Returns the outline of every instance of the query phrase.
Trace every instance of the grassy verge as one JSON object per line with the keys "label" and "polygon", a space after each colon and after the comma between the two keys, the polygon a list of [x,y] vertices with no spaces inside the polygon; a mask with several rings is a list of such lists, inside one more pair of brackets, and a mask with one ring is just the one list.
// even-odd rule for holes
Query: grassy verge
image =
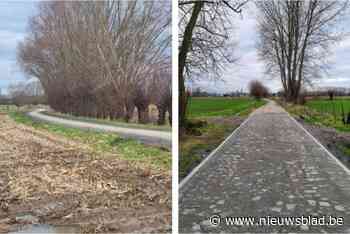
{"label": "grassy verge", "polygon": [[65,127],[57,124],[50,124],[33,121],[32,119],[26,116],[24,112],[10,112],[9,116],[17,122],[33,127],[40,130],[43,130],[66,137],[81,143],[88,144],[92,149],[95,152],[103,155],[104,152],[108,152],[117,154],[123,159],[146,165],[156,169],[170,170],[171,166],[171,153],[167,151],[154,147],[149,147],[130,139],[124,139],[115,134],[90,131],[83,130]]}
{"label": "grassy verge", "polygon": [[265,104],[265,100],[256,101],[252,99],[242,98],[198,98],[191,101],[189,106],[190,116],[189,122],[192,126],[190,132],[195,132],[195,134],[188,133],[180,138],[179,169],[179,176],[181,180],[187,175],[208,155],[241,123],[253,110]]}
{"label": "grassy verge", "polygon": [[306,122],[311,124],[329,127],[334,128],[339,131],[346,132],[350,132],[350,125],[345,125],[343,124],[341,116],[339,115],[334,116],[334,115],[328,112],[323,112],[311,106],[313,104],[299,105],[283,104],[284,108],[290,113],[294,116],[301,118]]}
{"label": "grassy verge", "polygon": [[87,117],[75,116],[61,113],[44,111],[44,114],[55,117],[59,117],[64,119],[75,120],[91,123],[104,124],[120,127],[134,128],[139,129],[146,129],[164,131],[171,131],[171,127],[168,125],[161,126],[152,124],[146,124],[128,123],[124,122],[121,120],[110,120],[93,118]]}
{"label": "grassy verge", "polygon": [[17,108],[16,106],[12,105],[0,105],[0,113],[5,113],[16,110]]}
{"label": "grassy verge", "polygon": [[320,112],[325,113],[325,112],[330,114],[341,115],[343,110],[346,113],[350,111],[350,99],[345,97],[341,98],[338,97],[331,100],[323,98],[314,99],[307,101],[306,105],[309,107],[314,109]]}
{"label": "grassy verge", "polygon": [[350,145],[338,144],[337,143],[337,147],[346,155],[350,157]]}
{"label": "grassy verge", "polygon": [[180,139],[180,147],[179,174],[180,178],[183,178],[190,173],[192,169],[198,165],[204,158],[203,156],[207,155],[217,147],[237,126],[230,126],[223,124],[216,124],[210,123],[198,129],[201,133],[201,136],[186,135]]}

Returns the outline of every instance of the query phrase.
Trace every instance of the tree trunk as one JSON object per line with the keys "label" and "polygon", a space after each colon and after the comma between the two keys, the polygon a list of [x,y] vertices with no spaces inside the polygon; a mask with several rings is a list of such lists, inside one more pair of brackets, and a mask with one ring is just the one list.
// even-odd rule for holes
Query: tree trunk
{"label": "tree trunk", "polygon": [[186,26],[182,43],[179,52],[179,67],[178,71],[179,81],[179,126],[180,134],[183,133],[186,122],[186,116],[187,96],[185,86],[184,74],[184,70],[186,62],[187,54],[189,52],[192,42],[192,36],[194,28],[200,12],[205,2],[199,1],[194,4],[194,6],[191,17],[188,24]]}
{"label": "tree trunk", "polygon": [[168,117],[169,123],[171,127],[172,125],[172,106],[170,105],[168,109],[169,116]]}
{"label": "tree trunk", "polygon": [[166,112],[166,108],[164,107],[159,106],[157,107],[158,109],[158,122],[157,120],[158,125],[164,125],[165,123]]}
{"label": "tree trunk", "polygon": [[125,111],[124,120],[127,122],[131,121],[129,120],[132,119],[134,111],[135,105],[132,103],[127,103],[129,102],[125,103]]}
{"label": "tree trunk", "polygon": [[146,124],[149,123],[149,109],[148,105],[146,106],[137,106],[138,114],[138,122],[142,124]]}

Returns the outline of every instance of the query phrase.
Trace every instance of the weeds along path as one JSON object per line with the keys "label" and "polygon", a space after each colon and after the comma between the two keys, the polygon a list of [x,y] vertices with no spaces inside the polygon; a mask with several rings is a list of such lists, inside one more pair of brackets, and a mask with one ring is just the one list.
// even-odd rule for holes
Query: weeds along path
{"label": "weeds along path", "polygon": [[171,182],[169,173],[138,167],[118,158],[118,155],[93,155],[89,150],[88,146],[16,123],[5,115],[0,115],[0,233],[14,231],[24,225],[35,223],[41,223],[55,225],[74,225],[78,227],[79,232],[89,233],[96,232],[163,232],[169,230],[171,218]]}
{"label": "weeds along path", "polygon": [[139,129],[133,128],[119,127],[102,124],[90,123],[81,121],[64,119],[62,118],[50,116],[40,113],[44,110],[36,110],[27,114],[33,119],[47,122],[52,123],[60,124],[65,126],[83,129],[99,131],[110,132],[114,132],[123,137],[135,139],[143,143],[150,145],[154,145],[168,148],[169,150],[171,147],[171,132],[153,130]]}
{"label": "weeds along path", "polygon": [[[293,119],[289,115],[285,110],[270,101],[268,104],[258,109],[227,139],[225,143],[209,156],[207,160],[201,164],[180,184],[179,205],[179,225],[181,233],[202,232],[268,232],[279,233],[302,232],[325,233],[331,232],[346,233],[350,232],[350,172]],[[288,217],[301,219],[302,216],[324,217],[327,224],[330,216],[343,220],[343,225],[313,225],[303,222],[307,225],[285,225],[267,225],[268,217]],[[227,217],[256,217],[253,221],[246,221],[245,225],[226,225]],[[209,217],[220,218],[221,223],[217,225],[211,225]]]}

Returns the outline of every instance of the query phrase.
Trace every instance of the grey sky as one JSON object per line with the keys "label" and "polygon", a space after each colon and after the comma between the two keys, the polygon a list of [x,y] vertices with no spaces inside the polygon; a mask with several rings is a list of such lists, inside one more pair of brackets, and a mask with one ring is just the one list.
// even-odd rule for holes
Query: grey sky
{"label": "grey sky", "polygon": [[35,11],[35,6],[38,2],[22,1],[24,2],[14,1],[1,1],[0,4],[0,89],[4,92],[9,84],[13,82],[17,82],[25,79],[25,77],[18,67],[16,63],[16,51],[17,43],[22,40],[25,36],[28,21],[29,17],[33,15]]}
{"label": "grey sky", "polygon": [[[233,20],[234,29],[232,35],[238,43],[237,52],[237,56],[240,58],[237,64],[227,66],[221,77],[223,81],[212,81],[204,80],[191,84],[192,87],[200,87],[208,91],[223,93],[233,91],[241,88],[246,89],[250,81],[256,79],[261,80],[273,91],[278,91],[281,87],[280,81],[278,79],[274,79],[264,74],[264,64],[258,60],[257,54],[255,46],[257,34],[256,33],[256,9],[254,4],[249,4],[249,9],[245,9],[242,16],[234,15]],[[315,88],[330,86],[350,87],[350,37],[345,39],[340,43],[335,45],[333,51],[329,56],[328,60],[331,65],[331,68],[328,75],[313,84]],[[343,25],[348,25],[350,22],[347,18]]]}
{"label": "grey sky", "polygon": [[[195,83],[193,86],[199,86],[209,91],[222,92],[227,92],[247,87],[250,80],[257,79],[262,80],[273,91],[280,89],[280,83],[278,79],[273,79],[263,75],[264,67],[262,62],[258,61],[255,46],[256,34],[255,30],[256,20],[256,12],[253,4],[249,4],[249,9],[243,13],[243,18],[235,14],[233,20],[235,29],[232,35],[234,39],[238,42],[237,55],[240,59],[237,65],[229,65],[227,69],[222,76],[223,82],[217,82],[203,81]],[[0,89],[4,91],[10,83],[25,80],[25,76],[20,70],[16,63],[16,49],[17,43],[25,37],[29,17],[35,14],[37,1],[0,1],[0,8]],[[328,76],[321,81],[315,83],[315,86],[333,86],[350,87],[350,79],[348,75],[350,72],[349,60],[350,62],[350,38],[347,38],[333,49],[333,53],[329,55],[329,60],[332,64],[332,68]],[[349,22],[348,20],[345,25]]]}

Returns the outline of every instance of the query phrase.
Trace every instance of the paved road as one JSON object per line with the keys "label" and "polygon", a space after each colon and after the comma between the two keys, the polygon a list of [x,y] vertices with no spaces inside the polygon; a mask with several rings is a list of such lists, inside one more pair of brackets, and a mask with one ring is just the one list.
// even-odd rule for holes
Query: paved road
{"label": "paved road", "polygon": [[[299,232],[328,233],[326,232],[350,233],[350,172],[335,159],[321,146],[293,119],[282,109],[272,102],[255,111],[229,138],[222,146],[203,163],[199,167],[197,171],[185,179],[180,186],[179,223],[179,230],[184,233],[201,232],[274,232],[278,233]],[[310,216],[326,216],[339,217],[338,223],[343,217],[345,224],[331,227],[327,226],[298,225],[290,226],[283,225],[277,226],[227,226],[224,217],[236,217],[243,216],[266,217],[266,222],[271,217],[305,217]],[[216,227],[210,224],[208,217],[215,215],[221,215],[221,223]]]}
{"label": "paved road", "polygon": [[108,132],[114,132],[123,137],[128,138],[132,138],[137,140],[143,143],[151,145],[155,145],[165,147],[171,149],[171,132],[162,131],[150,130],[120,127],[113,126],[101,124],[89,123],[80,121],[64,119],[57,117],[49,116],[42,113],[43,109],[39,109],[28,113],[29,116],[37,120],[53,123],[59,124],[71,127],[82,129],[101,131]]}

